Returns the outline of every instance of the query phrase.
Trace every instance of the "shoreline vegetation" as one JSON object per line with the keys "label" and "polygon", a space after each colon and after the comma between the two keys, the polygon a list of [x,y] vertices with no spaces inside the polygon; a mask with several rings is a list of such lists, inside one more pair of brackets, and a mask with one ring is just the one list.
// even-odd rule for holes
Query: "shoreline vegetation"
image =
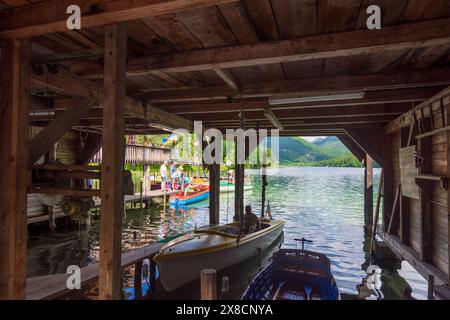
{"label": "shoreline vegetation", "polygon": [[[308,141],[301,137],[281,137],[279,143],[279,167],[321,167],[352,168],[361,168],[365,166],[341,143],[337,137],[326,137],[318,138],[313,141]],[[139,137],[134,136],[131,140],[135,143],[143,145],[153,145],[173,148],[184,139],[173,135],[163,135]],[[200,176],[207,174],[207,170],[201,166],[189,165],[185,165],[185,170],[195,175],[200,174]],[[224,156],[228,161],[234,158],[234,147],[230,147],[225,143],[223,147],[224,150],[231,150],[231,153]],[[142,166],[138,165],[131,165],[125,169],[135,172],[142,171]],[[220,169],[222,173],[235,168],[232,166],[221,165]],[[150,170],[153,174],[159,172],[159,165],[152,164]],[[269,140],[267,151],[270,159],[271,155],[271,144]],[[256,169],[255,165],[246,165],[246,169]],[[250,157],[256,157],[254,151]],[[373,167],[380,167],[375,162]]]}

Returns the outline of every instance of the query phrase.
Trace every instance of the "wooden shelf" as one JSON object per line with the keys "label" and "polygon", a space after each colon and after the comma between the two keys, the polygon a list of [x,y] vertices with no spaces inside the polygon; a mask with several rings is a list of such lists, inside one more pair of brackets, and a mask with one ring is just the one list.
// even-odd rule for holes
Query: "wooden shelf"
{"label": "wooden shelf", "polygon": [[447,127],[441,127],[443,128],[436,129],[432,131],[421,134],[416,136],[416,139],[421,139],[433,136],[438,134],[441,133],[445,132],[450,131],[450,126],[445,126]]}
{"label": "wooden shelf", "polygon": [[415,176],[416,183],[420,186],[420,181],[425,182],[423,181],[434,182],[440,182],[442,188],[443,188],[446,190],[448,190],[448,177],[446,176],[437,176],[430,174],[423,174],[421,175]]}
{"label": "wooden shelf", "polygon": [[61,170],[75,170],[79,171],[83,170],[88,171],[100,170],[101,168],[100,166],[74,165],[53,164],[42,164],[38,165],[32,165],[32,169],[43,170],[50,170],[54,171]]}

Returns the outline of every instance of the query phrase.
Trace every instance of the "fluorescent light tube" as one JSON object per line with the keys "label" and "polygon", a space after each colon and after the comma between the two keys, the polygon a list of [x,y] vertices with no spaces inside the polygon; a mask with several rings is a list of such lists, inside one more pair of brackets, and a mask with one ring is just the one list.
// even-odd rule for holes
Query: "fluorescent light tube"
{"label": "fluorescent light tube", "polygon": [[324,101],[343,100],[360,99],[364,98],[365,92],[355,92],[353,93],[335,94],[331,95],[311,96],[298,97],[286,98],[269,98],[269,104],[272,105],[291,104],[296,103],[317,102]]}

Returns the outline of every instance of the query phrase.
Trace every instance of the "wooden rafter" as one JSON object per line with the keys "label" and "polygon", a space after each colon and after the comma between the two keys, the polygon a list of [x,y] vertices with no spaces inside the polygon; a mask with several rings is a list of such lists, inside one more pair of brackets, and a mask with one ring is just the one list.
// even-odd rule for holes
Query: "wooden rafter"
{"label": "wooden rafter", "polygon": [[50,149],[52,145],[62,138],[65,133],[78,123],[83,115],[91,109],[96,103],[96,99],[93,97],[87,97],[79,100],[70,108],[60,114],[31,140],[28,163],[30,165],[37,161],[42,155]]}
{"label": "wooden rafter", "polygon": [[[33,79],[35,83],[47,87],[64,92],[66,94],[74,95],[80,97],[95,97],[96,101],[103,102],[104,90],[102,86],[98,86],[89,80],[80,77],[61,67],[57,73],[52,73],[45,69],[42,75],[33,74]],[[167,112],[154,107],[145,107],[142,102],[127,95],[125,99],[126,109],[126,115],[138,118],[156,122],[163,118],[166,120],[165,124],[175,128],[183,128],[188,130],[192,130],[192,123],[189,121],[179,116]],[[155,117],[159,112],[160,110],[164,117]]]}
{"label": "wooden rafter", "polygon": [[357,144],[347,135],[339,135],[338,137],[341,142],[347,147],[357,159],[361,162],[363,161],[365,157],[365,153],[363,149],[360,148],[358,144]]}
{"label": "wooden rafter", "polygon": [[378,164],[383,165],[384,161],[383,160],[383,153],[381,149],[380,151],[380,146],[382,146],[382,132],[379,133],[367,134],[377,139],[377,144],[367,140],[367,135],[363,136],[362,137],[361,130],[351,129],[347,128],[346,131],[349,137],[350,137],[368,154],[375,160]]}
{"label": "wooden rafter", "polygon": [[[217,101],[207,101],[199,103],[191,103],[187,102],[181,103],[159,103],[155,105],[160,108],[180,115],[189,114],[196,114],[240,112],[242,107],[246,113],[253,111],[262,111],[269,106],[273,110],[285,110],[306,109],[315,110],[334,107],[342,109],[345,114],[345,107],[357,107],[364,106],[378,108],[382,105],[401,104],[414,102],[419,103],[426,100],[441,89],[438,85],[437,87],[430,87],[410,89],[371,91],[365,94],[364,98],[358,99],[335,101],[326,101],[277,105],[270,106],[268,102],[268,98],[245,99],[241,102]],[[64,102],[58,101],[55,104],[55,108],[64,107]],[[391,106],[391,108],[396,108],[396,106]]]}
{"label": "wooden rafter", "polygon": [[233,89],[236,90],[240,89],[239,88],[239,85],[237,81],[231,73],[227,70],[218,68],[214,68],[214,72],[229,86]]}
{"label": "wooden rafter", "polygon": [[[141,75],[156,70],[168,72],[186,72],[243,67],[300,61],[345,57],[391,51],[446,45],[450,44],[450,19],[441,19],[428,21],[384,27],[380,30],[362,30],[309,36],[293,39],[208,49],[193,50],[171,54],[170,56],[152,56],[129,59],[127,74]],[[97,75],[98,71],[93,64],[91,75]]]}
{"label": "wooden rafter", "polygon": [[133,95],[137,98],[147,99],[153,103],[203,101],[213,99],[226,99],[229,97],[252,98],[257,98],[284,95],[318,95],[327,93],[331,93],[355,91],[375,91],[396,89],[417,88],[436,86],[442,86],[450,84],[450,80],[448,76],[450,70],[449,66],[440,68],[429,68],[426,73],[419,71],[407,71],[390,74],[370,74],[326,77],[306,78],[265,82],[242,84],[242,88],[238,91],[225,86],[201,88],[178,90],[170,90],[158,92],[137,92]]}

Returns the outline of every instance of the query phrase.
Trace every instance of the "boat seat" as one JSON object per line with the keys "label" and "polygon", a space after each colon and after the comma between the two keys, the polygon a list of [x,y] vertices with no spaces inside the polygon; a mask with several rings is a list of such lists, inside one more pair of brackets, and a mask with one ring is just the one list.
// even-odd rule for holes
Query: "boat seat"
{"label": "boat seat", "polygon": [[294,249],[282,249],[273,254],[273,260],[277,263],[286,263],[294,265],[306,265],[314,267],[320,267],[326,269],[330,269],[330,261],[325,255],[318,253],[307,251],[302,251]]}
{"label": "boat seat", "polygon": [[301,265],[293,265],[289,263],[278,263],[275,267],[275,271],[276,273],[297,275],[314,276],[322,278],[326,278],[328,273],[324,270],[320,268],[314,268]]}

